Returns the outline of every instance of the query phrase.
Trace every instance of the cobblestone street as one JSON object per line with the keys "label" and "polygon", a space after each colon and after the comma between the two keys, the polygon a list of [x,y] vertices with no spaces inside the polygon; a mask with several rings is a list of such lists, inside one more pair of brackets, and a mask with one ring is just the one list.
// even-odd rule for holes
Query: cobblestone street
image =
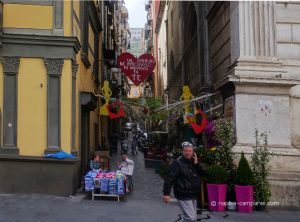
{"label": "cobblestone street", "polygon": [[[134,177],[134,192],[128,195],[123,199],[119,203],[113,199],[99,199],[92,201],[89,196],[83,193],[79,193],[73,197],[55,197],[40,195],[17,195],[13,194],[9,195],[0,195],[0,222],[82,222],[80,221],[89,222],[172,222],[176,220],[180,211],[175,200],[167,205],[163,203],[161,198],[162,180],[152,169],[144,169],[142,153],[135,157],[129,157],[134,160],[136,165]],[[251,214],[241,214],[233,212],[229,212],[229,216],[223,219],[223,214],[215,213],[212,215],[210,220],[202,220],[217,222],[221,221],[234,222],[251,222],[255,221],[290,222],[299,221],[300,216],[300,212],[275,211],[271,212],[255,212]],[[117,161],[117,157],[113,157],[113,165]]]}

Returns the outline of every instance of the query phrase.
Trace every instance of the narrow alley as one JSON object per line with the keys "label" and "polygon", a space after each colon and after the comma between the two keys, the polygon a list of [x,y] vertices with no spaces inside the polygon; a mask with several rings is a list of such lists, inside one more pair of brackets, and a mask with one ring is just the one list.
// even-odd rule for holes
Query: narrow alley
{"label": "narrow alley", "polygon": [[[0,195],[0,222],[84,222],[172,222],[177,220],[180,212],[175,199],[172,199],[171,203],[167,204],[163,203],[162,198],[162,189],[163,181],[159,175],[155,174],[154,170],[145,168],[142,153],[140,153],[136,156],[128,156],[135,162],[134,181],[134,191],[125,197],[118,203],[115,199],[99,198],[93,201],[88,194],[79,192],[76,196],[64,197],[59,197],[31,194],[33,195],[3,194]],[[270,212],[255,212],[247,215],[234,212],[228,212],[229,216],[224,218],[224,213],[220,212],[208,213],[211,218],[203,221],[207,221],[220,222],[224,221],[233,222],[267,221],[278,222],[286,221],[295,222],[299,220],[300,212],[294,212],[291,214],[287,211],[272,211]],[[120,158],[120,154],[112,157],[112,169]],[[198,214],[198,218],[205,217]]]}

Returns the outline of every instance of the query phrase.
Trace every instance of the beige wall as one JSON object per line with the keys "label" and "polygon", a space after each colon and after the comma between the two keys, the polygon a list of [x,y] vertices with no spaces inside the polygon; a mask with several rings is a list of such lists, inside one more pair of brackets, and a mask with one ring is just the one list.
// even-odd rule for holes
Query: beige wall
{"label": "beige wall", "polygon": [[300,8],[300,2],[276,2],[276,19],[277,25],[276,23],[277,33],[276,32],[277,40],[277,49],[278,57],[285,59],[299,60],[300,56],[300,12],[299,14]]}

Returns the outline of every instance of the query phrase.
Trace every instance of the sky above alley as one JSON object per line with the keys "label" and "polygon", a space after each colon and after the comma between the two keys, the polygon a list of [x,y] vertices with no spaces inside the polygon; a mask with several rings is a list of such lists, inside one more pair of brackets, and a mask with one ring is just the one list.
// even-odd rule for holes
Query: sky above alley
{"label": "sky above alley", "polygon": [[129,14],[129,24],[130,28],[143,28],[146,22],[146,17],[145,4],[145,0],[125,0],[125,5],[128,10]]}

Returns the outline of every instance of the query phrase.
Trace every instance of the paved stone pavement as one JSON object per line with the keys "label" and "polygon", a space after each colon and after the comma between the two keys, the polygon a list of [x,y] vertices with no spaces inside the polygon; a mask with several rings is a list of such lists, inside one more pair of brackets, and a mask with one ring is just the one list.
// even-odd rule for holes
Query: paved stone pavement
{"label": "paved stone pavement", "polygon": [[[179,212],[180,212],[176,202],[174,201],[169,204],[164,204],[161,200],[162,181],[160,177],[154,173],[154,170],[144,168],[143,158],[141,153],[136,157],[130,157],[135,161],[136,165],[134,176],[134,192],[127,196],[120,202],[110,199],[99,199],[92,201],[88,195],[84,193],[79,193],[73,197],[57,197],[31,194],[33,195],[0,194],[0,222],[95,222],[172,222],[176,220]],[[229,217],[223,218],[223,214],[215,213],[212,215],[210,220],[202,220],[204,221],[219,222],[223,221],[230,222],[268,222],[266,221],[279,222],[299,222],[300,216],[300,212],[290,211],[274,211],[270,212],[255,212],[251,214],[241,214],[234,212],[229,212]],[[114,164],[117,160],[113,159]]]}

